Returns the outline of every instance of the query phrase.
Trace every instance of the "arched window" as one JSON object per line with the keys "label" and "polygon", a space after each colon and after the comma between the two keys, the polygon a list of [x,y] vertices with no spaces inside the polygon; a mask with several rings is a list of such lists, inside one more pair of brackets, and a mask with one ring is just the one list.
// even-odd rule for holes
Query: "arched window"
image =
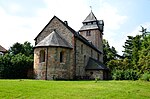
{"label": "arched window", "polygon": [[64,56],[64,52],[61,51],[60,54],[60,63],[64,62],[63,61]]}
{"label": "arched window", "polygon": [[46,51],[42,50],[40,52],[40,62],[45,62],[45,52]]}

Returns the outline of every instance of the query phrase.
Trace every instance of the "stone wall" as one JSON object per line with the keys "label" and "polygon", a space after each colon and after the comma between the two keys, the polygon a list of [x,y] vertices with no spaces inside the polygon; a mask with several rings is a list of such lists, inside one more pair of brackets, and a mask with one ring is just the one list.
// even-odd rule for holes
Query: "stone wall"
{"label": "stone wall", "polygon": [[[35,78],[38,79],[46,79],[46,75],[47,75],[47,79],[73,79],[74,73],[73,75],[74,71],[74,61],[73,56],[74,58],[73,50],[71,49],[56,47],[50,47],[46,48],[36,48],[34,51],[34,62]],[[45,62],[43,62],[39,63],[40,55],[40,50],[45,50]],[[60,62],[60,52],[63,52],[63,62]],[[47,68],[46,70],[46,66],[47,64]],[[48,56],[47,53],[47,51],[48,52]],[[47,50],[48,48],[48,51]]]}
{"label": "stone wall", "polygon": [[98,54],[99,56],[99,61],[102,61],[103,57],[102,58],[102,54],[100,54],[96,51],[79,40],[77,38],[76,43],[76,76],[86,76],[85,68],[87,64],[89,57],[91,57],[98,60]]}
{"label": "stone wall", "polygon": [[[102,33],[97,29],[93,30],[92,30],[81,31],[80,34],[88,40],[93,42],[91,43],[96,46],[99,50],[103,52],[103,48],[102,39]],[[86,33],[88,31],[90,31],[90,33],[92,35],[88,36],[86,34]]]}
{"label": "stone wall", "polygon": [[96,78],[102,80],[104,79],[103,75],[103,71],[101,70],[88,70],[87,72],[86,70],[86,75],[89,76],[89,79],[95,79]]}

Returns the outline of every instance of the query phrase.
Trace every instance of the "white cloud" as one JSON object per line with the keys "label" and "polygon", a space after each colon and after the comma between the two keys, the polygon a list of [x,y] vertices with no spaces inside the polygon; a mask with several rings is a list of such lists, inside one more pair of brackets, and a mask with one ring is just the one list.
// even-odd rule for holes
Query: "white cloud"
{"label": "white cloud", "polygon": [[116,30],[120,28],[120,25],[124,23],[127,18],[128,17],[124,15],[120,15],[118,12],[118,9],[111,5],[107,3],[103,3],[103,5],[99,11],[100,15],[98,16],[101,17],[104,21],[105,19],[105,27],[107,31],[107,29],[110,30]]}
{"label": "white cloud", "polygon": [[[110,46],[114,46],[119,53],[120,55],[122,50],[123,50],[122,46],[124,43],[123,39],[125,38],[124,35],[125,34],[127,33],[122,33],[118,34],[117,30],[118,31],[120,28],[121,30],[121,25],[123,25],[126,21],[128,18],[128,16],[124,15],[120,15],[119,13],[119,9],[118,9],[114,6],[110,4],[105,1],[101,1],[101,7],[97,10],[98,16],[98,18],[100,18],[104,20],[104,38],[109,41]],[[119,37],[117,36],[119,35]]]}
{"label": "white cloud", "polygon": [[17,13],[21,11],[22,9],[22,8],[19,4],[15,3],[11,3],[13,4],[8,5],[8,8],[11,13]]}

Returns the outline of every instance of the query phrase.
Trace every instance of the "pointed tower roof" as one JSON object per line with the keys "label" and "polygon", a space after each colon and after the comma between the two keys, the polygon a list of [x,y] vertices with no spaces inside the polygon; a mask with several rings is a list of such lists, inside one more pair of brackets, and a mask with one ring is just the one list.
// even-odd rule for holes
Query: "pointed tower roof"
{"label": "pointed tower roof", "polygon": [[71,44],[68,43],[63,37],[64,36],[61,36],[58,32],[57,34],[56,30],[55,30],[51,33],[40,42],[34,47],[41,47],[52,46],[63,47],[72,48]]}
{"label": "pointed tower roof", "polygon": [[93,13],[92,10],[91,10],[90,14],[89,14],[83,22],[83,23],[86,22],[97,21],[97,19]]}

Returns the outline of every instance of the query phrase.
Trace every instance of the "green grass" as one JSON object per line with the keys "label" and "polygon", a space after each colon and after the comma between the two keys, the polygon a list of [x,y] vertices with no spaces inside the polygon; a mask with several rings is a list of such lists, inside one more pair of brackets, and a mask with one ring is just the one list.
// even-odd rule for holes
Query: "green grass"
{"label": "green grass", "polygon": [[0,80],[0,99],[16,99],[14,98],[23,99],[123,99],[121,98],[126,99],[150,99],[150,82],[138,81],[98,81],[96,84],[95,81],[51,81],[31,80]]}

